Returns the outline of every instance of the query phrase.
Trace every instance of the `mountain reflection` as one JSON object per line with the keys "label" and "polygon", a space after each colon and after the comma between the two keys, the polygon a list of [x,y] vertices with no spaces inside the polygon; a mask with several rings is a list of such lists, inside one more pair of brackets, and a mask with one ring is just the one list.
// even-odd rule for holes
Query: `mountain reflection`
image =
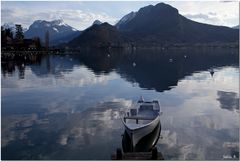
{"label": "mountain reflection", "polygon": [[[3,53],[2,58],[2,155],[4,159],[109,159],[111,153],[120,147],[124,130],[120,120],[120,114],[133,104],[140,94],[149,100],[159,99],[161,103],[163,112],[161,119],[161,136],[156,145],[166,159],[223,159],[223,155],[228,156],[234,156],[238,151],[239,130],[238,115],[235,111],[239,110],[238,103],[238,51],[232,50],[189,50],[169,51],[161,50],[121,51],[108,50],[87,51],[75,54],[43,55],[39,54],[17,55],[6,58]],[[215,72],[213,76],[209,72],[212,68]],[[137,83],[138,87],[132,85]],[[147,146],[144,140],[143,145]],[[160,93],[156,91],[165,91]]]}
{"label": "mountain reflection", "polygon": [[[218,67],[230,65],[238,65],[238,56],[237,51],[221,50],[214,51],[208,50],[204,50],[188,51],[184,50],[180,51],[175,50],[169,51],[145,50],[141,50],[130,53],[116,53],[112,52],[110,58],[103,54],[95,52],[84,54],[80,56],[83,63],[92,70],[96,73],[102,72],[107,73],[114,69],[124,78],[128,81],[133,82],[133,83],[137,82],[141,88],[148,89],[154,89],[160,92],[171,89],[172,87],[177,85],[178,81],[186,76],[191,74],[197,71],[203,71],[208,69],[212,67]],[[96,57],[98,58],[96,62]]]}
{"label": "mountain reflection", "polygon": [[64,77],[63,73],[72,71],[75,66],[85,65],[89,69],[95,73],[95,75],[108,74],[113,71],[116,71],[123,78],[132,83],[138,83],[139,87],[146,89],[153,89],[159,92],[170,89],[178,84],[178,81],[184,78],[185,76],[190,75],[195,72],[207,70],[213,67],[232,66],[238,66],[238,50],[229,50],[216,49],[212,50],[208,49],[200,49],[198,50],[154,50],[140,50],[132,51],[112,50],[108,51],[102,50],[92,50],[70,55],[27,55],[12,57],[12,61],[4,61],[8,58],[2,56],[2,68],[3,76],[13,73],[17,68],[19,72],[19,78],[24,79],[25,66],[28,66],[35,75],[39,77],[43,77],[49,75],[53,75],[56,77]]}

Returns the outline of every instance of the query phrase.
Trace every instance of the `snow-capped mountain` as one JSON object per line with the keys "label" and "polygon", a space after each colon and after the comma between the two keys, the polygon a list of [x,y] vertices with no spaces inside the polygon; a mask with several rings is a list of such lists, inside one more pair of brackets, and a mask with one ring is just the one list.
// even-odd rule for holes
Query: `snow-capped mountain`
{"label": "snow-capped mountain", "polygon": [[7,23],[3,23],[5,24],[1,26],[5,29],[11,29],[11,31],[15,30],[15,24],[11,22]]}
{"label": "snow-capped mountain", "polygon": [[133,19],[136,15],[137,12],[130,12],[130,13],[126,15],[121,19],[119,20],[115,26],[118,28],[121,28],[119,27],[127,23]]}
{"label": "snow-capped mountain", "polygon": [[190,20],[180,14],[177,9],[167,4],[163,3],[159,3],[155,5],[149,5],[141,8],[136,12],[132,12],[121,19],[115,26],[105,23],[98,25],[93,25],[84,31],[83,31],[81,35],[77,37],[68,43],[69,46],[74,47],[101,47],[106,44],[121,46],[125,46],[126,43],[131,44],[138,46],[155,46],[159,44],[190,43],[188,44],[203,43],[203,44],[210,43],[236,43],[239,41],[238,34],[238,30],[227,27],[221,26],[217,26],[206,24],[201,23]]}
{"label": "snow-capped mountain", "polygon": [[[2,25],[3,29],[10,29],[13,33],[13,35],[15,35],[16,29],[15,24],[12,22],[7,22],[9,23],[5,23]],[[27,28],[23,28],[23,32],[27,31]]]}
{"label": "snow-capped mountain", "polygon": [[96,25],[94,24],[98,25],[102,24],[102,22],[98,20],[95,20],[92,25]]}
{"label": "snow-capped mountain", "polygon": [[64,22],[64,21],[60,19],[58,20],[49,21],[43,20],[38,20],[34,21],[34,22],[24,34],[26,38],[28,38],[39,37],[44,44],[45,40],[45,36],[48,30],[49,34],[49,40],[50,44],[55,45],[60,43],[64,43],[69,41],[80,34],[80,33],[81,32],[65,23]]}

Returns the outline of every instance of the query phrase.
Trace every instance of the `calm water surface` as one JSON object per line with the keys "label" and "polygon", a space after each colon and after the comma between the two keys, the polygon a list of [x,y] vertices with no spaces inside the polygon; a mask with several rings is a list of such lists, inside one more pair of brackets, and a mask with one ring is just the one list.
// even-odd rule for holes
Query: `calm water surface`
{"label": "calm water surface", "polygon": [[[2,123],[1,131],[2,159],[110,159],[110,155],[121,145],[122,137],[124,130],[120,120],[120,114],[141,96],[147,100],[158,99],[161,103],[163,114],[161,118],[162,131],[157,146],[165,159],[220,159],[230,157],[238,157],[239,127],[239,99],[238,84],[239,80],[238,59],[238,50],[198,50],[182,51],[137,51],[129,53],[119,52],[94,51],[76,55],[55,55],[21,56],[10,61],[2,58],[1,88],[2,92]],[[214,75],[210,74],[209,69],[214,69]]]}

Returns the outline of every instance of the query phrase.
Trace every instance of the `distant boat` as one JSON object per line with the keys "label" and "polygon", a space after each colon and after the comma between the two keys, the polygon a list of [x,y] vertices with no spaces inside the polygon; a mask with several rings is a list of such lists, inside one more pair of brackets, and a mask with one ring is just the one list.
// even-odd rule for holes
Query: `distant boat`
{"label": "distant boat", "polygon": [[134,150],[137,144],[142,138],[150,133],[158,126],[159,126],[160,120],[160,106],[158,101],[154,100],[150,102],[144,101],[145,100],[141,97],[137,104],[128,110],[122,118],[122,121],[125,127],[125,130],[127,134],[128,134],[130,138],[133,151],[136,151]]}

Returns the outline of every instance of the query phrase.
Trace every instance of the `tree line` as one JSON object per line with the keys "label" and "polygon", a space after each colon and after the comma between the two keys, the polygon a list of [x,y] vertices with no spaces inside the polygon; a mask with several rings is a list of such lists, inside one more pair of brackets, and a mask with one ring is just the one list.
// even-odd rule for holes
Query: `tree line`
{"label": "tree line", "polygon": [[1,26],[1,41],[2,49],[5,50],[38,50],[41,48],[42,48],[41,42],[39,37],[35,37],[31,39],[25,39],[24,36],[23,29],[21,25],[20,24],[16,24],[15,27],[15,33],[9,28],[3,28],[5,27]]}

